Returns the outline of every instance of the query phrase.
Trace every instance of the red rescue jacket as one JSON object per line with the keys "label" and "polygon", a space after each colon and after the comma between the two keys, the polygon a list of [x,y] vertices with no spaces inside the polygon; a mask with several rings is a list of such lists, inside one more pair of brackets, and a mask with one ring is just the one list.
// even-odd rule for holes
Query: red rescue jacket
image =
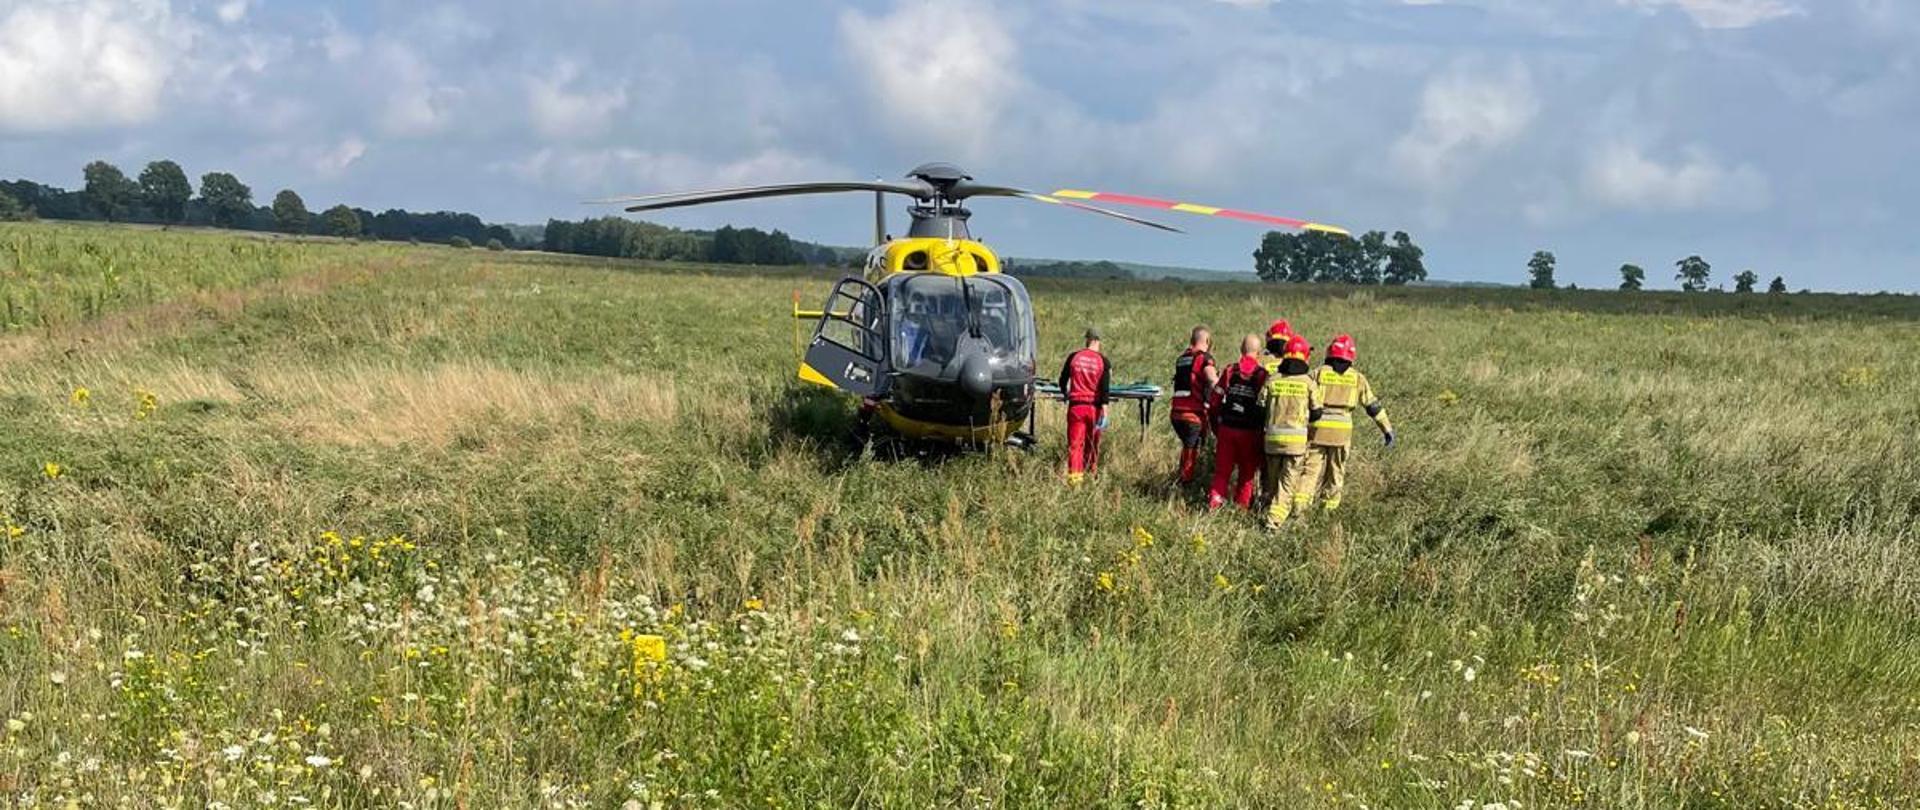
{"label": "red rescue jacket", "polygon": [[1214,359],[1210,354],[1189,348],[1176,361],[1173,375],[1172,398],[1170,404],[1172,412],[1177,415],[1189,415],[1195,418],[1191,421],[1201,421],[1208,409],[1208,395],[1205,370],[1216,367]]}
{"label": "red rescue jacket", "polygon": [[1219,385],[1222,395],[1216,407],[1217,418],[1221,426],[1244,430],[1261,430],[1265,425],[1265,409],[1259,404],[1259,392],[1266,382],[1269,373],[1252,358],[1243,359],[1228,370]]}
{"label": "red rescue jacket", "polygon": [[1081,349],[1070,354],[1063,365],[1058,382],[1069,404],[1103,406],[1108,403],[1110,384],[1110,364],[1100,352],[1090,349]]}

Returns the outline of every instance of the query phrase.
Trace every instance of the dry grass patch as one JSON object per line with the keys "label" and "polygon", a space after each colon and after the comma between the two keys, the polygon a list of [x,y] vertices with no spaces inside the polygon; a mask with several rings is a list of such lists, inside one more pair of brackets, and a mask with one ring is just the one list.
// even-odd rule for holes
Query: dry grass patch
{"label": "dry grass patch", "polygon": [[280,367],[258,370],[250,380],[264,396],[285,406],[284,426],[303,436],[324,442],[356,446],[447,445],[469,426],[490,418],[513,424],[538,424],[581,412],[606,421],[676,422],[680,415],[679,394],[673,381],[659,376],[603,373],[590,375],[516,369],[492,363],[469,361],[421,368],[368,364],[327,367]]}

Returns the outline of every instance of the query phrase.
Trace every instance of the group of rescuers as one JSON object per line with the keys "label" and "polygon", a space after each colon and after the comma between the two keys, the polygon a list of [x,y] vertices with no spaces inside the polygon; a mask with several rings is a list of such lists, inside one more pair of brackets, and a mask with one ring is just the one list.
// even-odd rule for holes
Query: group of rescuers
{"label": "group of rescuers", "polygon": [[[1388,448],[1396,441],[1392,423],[1366,376],[1355,367],[1357,348],[1351,335],[1337,335],[1326,348],[1324,362],[1317,370],[1310,368],[1312,345],[1280,318],[1262,336],[1249,334],[1241,342],[1239,360],[1222,368],[1211,355],[1212,334],[1206,326],[1193,328],[1187,348],[1174,363],[1171,422],[1182,443],[1177,476],[1182,486],[1192,484],[1209,434],[1215,437],[1213,476],[1208,492],[1208,508],[1218,509],[1230,499],[1243,509],[1254,510],[1256,488],[1266,509],[1265,525],[1276,530],[1294,515],[1304,515],[1317,496],[1326,512],[1337,510],[1341,504],[1356,412],[1364,412],[1378,427]],[[1067,356],[1058,381],[1068,405],[1068,482],[1078,485],[1096,464],[1110,386],[1111,365],[1101,351],[1101,333],[1090,327],[1084,347]]]}

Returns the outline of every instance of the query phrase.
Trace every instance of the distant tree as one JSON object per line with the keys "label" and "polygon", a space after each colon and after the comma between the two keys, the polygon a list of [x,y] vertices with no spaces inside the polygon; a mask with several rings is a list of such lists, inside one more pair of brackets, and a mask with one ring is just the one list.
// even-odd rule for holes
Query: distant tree
{"label": "distant tree", "polygon": [[468,249],[472,247],[472,242],[467,237],[455,235],[448,240],[448,244],[452,247],[458,249]]}
{"label": "distant tree", "polygon": [[1620,272],[1622,279],[1619,289],[1625,291],[1638,291],[1642,289],[1645,276],[1645,269],[1630,263],[1621,265]]}
{"label": "distant tree", "polygon": [[1735,278],[1735,293],[1750,293],[1754,292],[1759,279],[1751,269],[1740,272]]}
{"label": "distant tree", "polygon": [[487,241],[485,246],[488,251],[505,251],[505,246],[499,238],[491,238]]}
{"label": "distant tree", "polygon": [[1258,249],[1252,254],[1255,261],[1255,272],[1262,280],[1271,282],[1304,281],[1310,278],[1311,269],[1303,269],[1305,260],[1300,250],[1298,240],[1294,234],[1271,231],[1265,234]]}
{"label": "distant tree", "polygon": [[321,217],[325,233],[339,237],[352,237],[360,235],[362,231],[361,221],[352,208],[340,203],[326,210]]}
{"label": "distant tree", "polygon": [[1682,290],[1686,292],[1698,292],[1706,290],[1710,277],[1711,265],[1698,255],[1692,255],[1676,263],[1677,271],[1675,278],[1681,282]]}
{"label": "distant tree", "polygon": [[101,218],[111,222],[123,219],[128,206],[137,199],[139,187],[117,167],[104,161],[97,160],[87,164],[83,170],[85,185],[83,193],[89,207]]}
{"label": "distant tree", "polygon": [[1788,292],[1788,288],[1782,276],[1776,276],[1770,284],[1768,290],[1769,294],[1784,294]]}
{"label": "distant tree", "polygon": [[200,200],[207,208],[214,224],[227,226],[244,225],[253,213],[251,189],[237,179],[234,175],[224,172],[211,172],[202,176],[200,184]]}
{"label": "distant tree", "polygon": [[181,167],[171,160],[160,160],[149,163],[139,176],[139,186],[143,203],[164,223],[178,223],[186,218],[187,205],[193,194],[193,188]]}
{"label": "distant tree", "polygon": [[1385,283],[1391,285],[1402,285],[1415,281],[1424,281],[1427,277],[1427,272],[1423,262],[1424,250],[1414,244],[1407,232],[1397,231],[1392,235],[1393,245],[1387,249],[1387,265],[1385,271]]}
{"label": "distant tree", "polygon": [[292,189],[283,189],[276,194],[272,206],[272,212],[277,228],[284,233],[294,234],[305,233],[311,220],[311,215],[300,196]]}
{"label": "distant tree", "polygon": [[1390,258],[1390,247],[1387,236],[1383,231],[1373,230],[1365,233],[1357,240],[1345,240],[1354,243],[1356,263],[1355,271],[1352,275],[1352,282],[1364,285],[1377,285],[1383,282],[1386,265]]}
{"label": "distant tree", "polygon": [[14,197],[3,189],[0,189],[0,221],[25,221],[35,219],[34,211],[22,204]]}
{"label": "distant tree", "polygon": [[1531,278],[1529,286],[1534,289],[1550,290],[1556,287],[1554,276],[1557,260],[1554,254],[1548,251],[1537,251],[1528,263]]}

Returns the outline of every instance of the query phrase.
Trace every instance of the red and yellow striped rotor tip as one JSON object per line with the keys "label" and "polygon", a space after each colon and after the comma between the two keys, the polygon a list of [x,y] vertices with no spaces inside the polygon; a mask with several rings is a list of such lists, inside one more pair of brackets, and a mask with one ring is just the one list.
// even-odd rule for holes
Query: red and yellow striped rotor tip
{"label": "red and yellow striped rotor tip", "polygon": [[1131,195],[1071,189],[1054,191],[1050,196],[1066,199],[1169,210],[1205,216],[1214,216],[1262,224],[1351,236],[1346,229],[1331,225],[1259,213]]}

